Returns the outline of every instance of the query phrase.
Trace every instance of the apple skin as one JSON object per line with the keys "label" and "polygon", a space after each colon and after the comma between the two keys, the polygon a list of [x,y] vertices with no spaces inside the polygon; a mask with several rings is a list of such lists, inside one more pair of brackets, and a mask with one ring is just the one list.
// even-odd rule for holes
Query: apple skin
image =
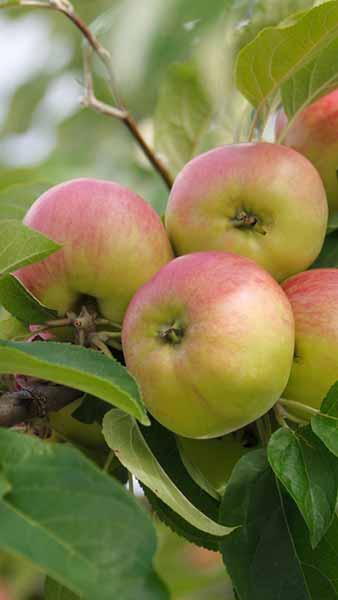
{"label": "apple skin", "polygon": [[130,190],[113,182],[90,179],[80,179],[63,183],[47,191],[30,208],[24,220],[27,226],[43,233],[55,241],[63,244],[63,248],[39,263],[17,270],[16,275],[28,290],[44,304],[62,314],[74,307],[83,294],[95,297],[102,314],[111,320],[121,322],[128,303],[138,288],[151,278],[173,255],[163,224],[151,206]]}
{"label": "apple skin", "polygon": [[[322,97],[307,107],[297,115],[281,142],[286,145],[293,148],[308,158],[317,169],[324,183],[330,212],[338,211],[338,182],[337,178],[338,162],[338,89]],[[282,109],[277,115],[276,124],[276,138],[277,140],[287,124],[287,117]]]}
{"label": "apple skin", "polygon": [[286,399],[296,401],[314,408],[318,409],[330,388],[338,379],[338,269],[315,269],[301,273],[287,280],[282,286],[291,304],[294,313],[296,334],[295,343],[295,355],[289,381],[283,395]]}
{"label": "apple skin", "polygon": [[195,482],[212,495],[217,498],[223,495],[227,483],[235,465],[242,456],[251,450],[245,447],[232,433],[224,436],[213,439],[205,440],[191,439],[179,436],[175,437],[182,461],[190,475]]}
{"label": "apple skin", "polygon": [[122,343],[127,366],[139,383],[146,406],[156,419],[170,430],[187,437],[198,438],[212,438],[228,433],[246,425],[262,415],[274,405],[287,383],[293,358],[294,338],[294,322],[291,307],[281,288],[267,272],[250,260],[240,256],[221,252],[200,252],[177,258],[164,267],[136,293],[127,310],[122,329]]}
{"label": "apple skin", "polygon": [[319,254],[325,237],[328,210],[325,192],[322,182],[317,172],[308,160],[293,150],[280,145],[263,142],[223,146],[196,157],[186,165],[176,179],[170,195],[165,217],[166,227],[176,254],[180,255],[198,251],[220,250],[236,253],[251,258],[268,271],[279,281],[307,268]]}

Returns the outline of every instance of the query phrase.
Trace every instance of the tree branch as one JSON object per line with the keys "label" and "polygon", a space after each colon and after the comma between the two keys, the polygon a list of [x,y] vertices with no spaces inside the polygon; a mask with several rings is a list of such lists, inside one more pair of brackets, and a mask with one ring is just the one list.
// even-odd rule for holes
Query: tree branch
{"label": "tree branch", "polygon": [[83,395],[81,391],[49,383],[44,384],[38,383],[38,384],[27,387],[19,391],[11,392],[5,392],[0,398],[0,427],[12,427],[20,423],[29,421],[35,418],[43,418],[50,412],[55,412],[61,409]]}
{"label": "tree branch", "polygon": [[[67,0],[9,0],[3,4],[0,3],[0,8],[13,7],[18,6],[54,10],[63,14],[74,24],[84,37],[89,47],[98,57],[106,69],[112,94],[117,103],[117,106],[108,105],[102,102],[97,99],[94,92],[93,79],[91,73],[91,64],[90,55],[85,47],[84,60],[85,83],[86,85],[85,96],[82,103],[86,107],[110,117],[117,118],[125,125],[144,153],[154,168],[162,178],[168,188],[171,189],[173,183],[173,179],[167,168],[159,158],[154,150],[148,144],[142,135],[136,122],[124,106],[115,88],[112,60],[110,52],[104,47],[90,30],[86,23],[77,15],[71,3]],[[90,81],[90,85],[88,88],[88,81]]]}

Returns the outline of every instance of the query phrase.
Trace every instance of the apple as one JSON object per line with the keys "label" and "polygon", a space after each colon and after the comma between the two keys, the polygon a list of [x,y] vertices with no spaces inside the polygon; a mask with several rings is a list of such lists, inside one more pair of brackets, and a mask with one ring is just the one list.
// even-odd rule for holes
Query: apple
{"label": "apple", "polygon": [[[332,92],[322,97],[307,107],[297,115],[295,119],[285,131],[285,137],[281,138],[283,144],[293,148],[308,158],[317,169],[324,183],[330,212],[338,211],[338,182],[337,178],[338,162],[338,88]],[[276,139],[279,139],[289,120],[282,109],[277,115],[276,124]]]}
{"label": "apple", "polygon": [[182,461],[193,480],[205,490],[217,499],[223,495],[225,488],[234,466],[242,456],[251,449],[245,447],[239,438],[234,434],[229,434],[218,438],[202,440],[187,438],[180,436],[176,437],[177,446],[179,450]]}
{"label": "apple", "polygon": [[127,367],[139,383],[146,406],[156,419],[166,427],[179,435],[195,438],[213,438],[238,429],[260,417],[274,405],[287,383],[293,358],[294,338],[294,322],[291,307],[281,288],[269,274],[251,260],[240,256],[222,252],[200,252],[177,258],[165,266],[136,293],[127,310],[122,326],[122,344]]}
{"label": "apple", "polygon": [[151,206],[130,190],[113,182],[90,179],[78,179],[53,187],[39,198],[29,210],[24,220],[25,224],[63,245],[62,249],[39,263],[27,266],[17,271],[16,275],[27,289],[45,305],[63,315],[79,303],[82,296],[90,296],[96,299],[102,315],[111,320],[121,322],[128,303],[138,288],[151,278],[173,255],[163,224]]}
{"label": "apple", "polygon": [[318,409],[329,389],[338,378],[338,269],[315,269],[301,273],[289,279],[283,284],[283,288],[291,304],[295,319],[295,354],[289,382],[283,395],[286,399],[296,401],[314,408]]}
{"label": "apple", "polygon": [[165,217],[165,224],[175,251],[179,255],[197,251],[219,250],[232,252],[251,258],[267,270],[279,281],[308,267],[319,254],[325,237],[328,208],[323,184],[317,172],[310,162],[297,152],[284,146],[270,143],[249,143],[219,147],[195,158],[186,165],[176,179],[170,195]]}

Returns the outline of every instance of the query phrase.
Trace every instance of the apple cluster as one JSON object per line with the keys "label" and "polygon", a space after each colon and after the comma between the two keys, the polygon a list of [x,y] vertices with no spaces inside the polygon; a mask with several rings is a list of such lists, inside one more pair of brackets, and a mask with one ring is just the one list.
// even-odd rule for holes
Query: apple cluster
{"label": "apple cluster", "polygon": [[[41,262],[21,268],[15,275],[39,301],[63,315],[80,308],[87,297],[95,299],[100,314],[115,325],[120,324],[124,361],[140,386],[146,407],[159,422],[180,436],[198,439],[216,438],[244,427],[270,410],[281,397],[318,408],[325,393],[338,377],[338,269],[308,270],[320,252],[326,233],[328,214],[338,208],[337,172],[338,154],[338,90],[307,108],[287,129],[283,144],[260,142],[218,147],[191,160],[176,178],[167,205],[164,224],[149,204],[130,190],[113,182],[84,179],[67,182],[52,188],[40,197],[28,211],[24,223],[63,245],[61,249]],[[277,121],[277,140],[286,124],[286,116],[280,112]]]}

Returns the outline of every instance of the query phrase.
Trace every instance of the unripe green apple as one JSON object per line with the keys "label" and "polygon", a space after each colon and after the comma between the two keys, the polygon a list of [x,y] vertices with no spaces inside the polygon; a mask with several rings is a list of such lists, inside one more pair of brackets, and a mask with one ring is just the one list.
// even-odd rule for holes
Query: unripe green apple
{"label": "unripe green apple", "polygon": [[140,385],[145,404],[156,419],[169,429],[183,436],[195,438],[217,437],[242,427],[259,417],[272,407],[285,387],[290,373],[294,344],[294,323],[291,307],[281,288],[269,274],[251,260],[240,256],[222,252],[201,252],[180,257],[170,262],[136,293],[127,310],[122,329],[122,343],[127,366]]}
{"label": "unripe green apple", "polygon": [[26,288],[44,304],[62,314],[74,307],[85,294],[95,298],[103,315],[114,321],[121,321],[128,304],[137,289],[152,277],[173,255],[165,230],[160,219],[151,206],[130,190],[112,182],[89,179],[79,179],[53,187],[39,198],[29,210],[24,220],[26,225],[43,233],[63,245],[62,249],[39,263],[22,268],[16,274]]}
{"label": "unripe green apple", "polygon": [[175,251],[180,255],[198,251],[220,250],[232,252],[251,258],[267,270],[279,281],[308,267],[319,254],[325,237],[328,208],[323,184],[316,170],[307,159],[293,150],[280,145],[267,143],[252,143],[219,147],[195,158],[186,165],[176,179],[169,199],[165,219],[166,227]]}
{"label": "unripe green apple", "polygon": [[[286,131],[286,134],[281,143],[293,148],[308,158],[317,169],[324,183],[330,212],[338,211],[338,182],[337,178],[338,164],[338,89],[322,97],[299,113]],[[276,140],[280,136],[288,121],[282,109],[278,114],[276,121]]]}
{"label": "unripe green apple", "polygon": [[227,483],[234,466],[243,455],[249,451],[234,434],[229,434],[225,436],[207,440],[201,440],[185,438],[181,436],[177,436],[177,445],[183,462],[192,479],[206,491],[217,498],[223,494]]}
{"label": "unripe green apple", "polygon": [[283,283],[283,288],[290,301],[295,319],[295,354],[289,382],[283,395],[286,399],[296,401],[312,407],[318,409],[329,389],[338,379],[338,269],[315,269],[298,274]]}

